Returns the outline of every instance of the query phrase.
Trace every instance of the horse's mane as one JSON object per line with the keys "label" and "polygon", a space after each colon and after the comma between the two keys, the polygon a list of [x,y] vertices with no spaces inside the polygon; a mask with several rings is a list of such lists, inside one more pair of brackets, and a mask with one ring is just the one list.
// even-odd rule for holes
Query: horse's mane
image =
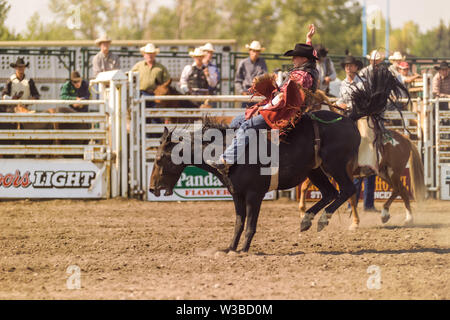
{"label": "horse's mane", "polygon": [[226,132],[227,129],[230,129],[228,125],[223,121],[218,121],[215,119],[207,115],[203,117],[202,122],[202,128],[203,132],[209,129],[217,129],[221,131],[222,132]]}
{"label": "horse's mane", "polygon": [[[401,116],[405,130],[407,131],[401,110],[402,106],[396,102],[406,95],[409,104],[411,102],[409,93],[405,86],[390,72],[386,65],[380,64],[365,73],[366,78],[360,83],[351,87],[352,91],[351,95],[352,105],[352,109],[349,117],[355,121],[366,116],[371,118],[373,122],[373,127],[375,134],[375,139],[373,143],[379,150],[383,150],[383,143],[384,135],[389,134],[383,123],[387,120],[383,116],[388,106],[388,102],[397,109]],[[377,151],[377,160],[379,155]]]}
{"label": "horse's mane", "polygon": [[405,87],[388,69],[383,63],[366,72],[366,79],[362,79],[362,82],[351,86],[352,94],[351,92],[352,107],[351,114],[348,116],[354,121],[366,116],[371,116],[380,117],[387,109],[388,102],[391,102],[401,114],[401,108],[395,101],[405,96],[408,97],[408,104],[410,100],[409,92]]}

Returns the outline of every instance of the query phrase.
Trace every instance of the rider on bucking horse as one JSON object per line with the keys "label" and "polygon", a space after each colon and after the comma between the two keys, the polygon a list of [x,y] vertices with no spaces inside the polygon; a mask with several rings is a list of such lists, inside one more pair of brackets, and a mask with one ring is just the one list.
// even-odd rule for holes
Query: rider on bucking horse
{"label": "rider on bucking horse", "polygon": [[269,92],[265,96],[269,98],[246,110],[245,115],[245,119],[237,117],[233,122],[239,124],[239,128],[231,143],[217,161],[210,160],[206,160],[207,164],[216,169],[223,175],[226,176],[230,167],[243,155],[237,153],[246,149],[241,147],[249,143],[246,137],[246,131],[251,128],[254,129],[275,129],[282,130],[293,124],[297,118],[299,113],[306,109],[304,92],[299,90],[299,87],[309,90],[314,93],[317,88],[318,72],[316,68],[316,60],[318,59],[312,46],[312,38],[315,33],[315,28],[312,23],[309,27],[306,44],[296,44],[294,50],[287,51],[283,56],[292,56],[292,61],[294,66],[290,71],[286,80],[281,87],[282,88],[271,87]]}

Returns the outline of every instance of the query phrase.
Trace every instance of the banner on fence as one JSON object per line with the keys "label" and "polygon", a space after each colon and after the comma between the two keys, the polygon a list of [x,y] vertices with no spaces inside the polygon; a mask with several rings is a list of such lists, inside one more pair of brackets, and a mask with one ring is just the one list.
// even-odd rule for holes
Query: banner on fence
{"label": "banner on fence", "polygon": [[[173,191],[173,194],[169,196],[164,196],[164,191],[161,192],[161,196],[157,197],[148,191],[147,198],[150,201],[183,201],[228,200],[232,200],[232,196],[215,175],[199,168],[192,166],[187,166],[181,175]],[[275,191],[271,191],[266,194],[264,200],[273,200],[276,196]],[[148,176],[150,178],[153,167],[153,163],[148,163]]]}
{"label": "banner on fence", "polygon": [[[376,176],[374,198],[376,200],[385,200],[389,199],[392,194],[392,190],[388,184],[380,178],[381,177]],[[321,193],[315,186],[311,186],[306,194],[306,200],[317,200],[321,199]],[[408,191],[411,197],[412,196],[412,192],[410,183],[410,179],[409,168],[406,168],[404,173],[401,177],[401,181]],[[365,186],[362,182],[361,190],[360,199],[363,199],[363,191]],[[332,180],[333,185],[339,190],[338,185]],[[401,197],[399,196],[395,199],[400,201]],[[450,175],[449,178],[450,181]]]}
{"label": "banner on fence", "polygon": [[0,198],[105,198],[107,189],[106,183],[105,164],[103,163],[97,165],[91,162],[77,159],[60,159],[56,160],[32,159],[0,159]]}

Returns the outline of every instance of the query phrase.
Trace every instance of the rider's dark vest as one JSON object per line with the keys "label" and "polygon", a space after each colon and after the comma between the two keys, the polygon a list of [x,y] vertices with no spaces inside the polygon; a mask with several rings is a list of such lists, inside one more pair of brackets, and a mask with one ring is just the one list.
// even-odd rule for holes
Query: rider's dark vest
{"label": "rider's dark vest", "polygon": [[199,69],[197,66],[193,66],[187,81],[189,89],[208,89],[208,84],[207,79],[203,71],[203,69]]}
{"label": "rider's dark vest", "polygon": [[317,89],[319,76],[319,73],[316,67],[316,62],[310,60],[304,64],[300,67],[294,68],[290,70],[290,72],[298,70],[301,70],[306,72],[310,74],[313,80],[313,82],[312,86],[310,90],[314,93]]}

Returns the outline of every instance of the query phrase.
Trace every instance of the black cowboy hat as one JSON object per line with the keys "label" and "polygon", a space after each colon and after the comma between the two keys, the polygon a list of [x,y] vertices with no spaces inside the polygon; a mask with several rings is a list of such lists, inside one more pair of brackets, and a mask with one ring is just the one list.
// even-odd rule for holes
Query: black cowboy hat
{"label": "black cowboy hat", "polygon": [[448,69],[448,63],[446,61],[442,61],[439,66],[435,66],[434,68],[435,70]]}
{"label": "black cowboy hat", "polygon": [[341,65],[343,69],[345,69],[345,65],[349,64],[353,64],[357,66],[359,71],[363,66],[363,63],[359,60],[358,60],[354,57],[350,55],[348,55],[342,60]]}
{"label": "black cowboy hat", "polygon": [[313,54],[314,50],[314,49],[311,45],[297,43],[295,46],[294,50],[290,50],[284,53],[284,56],[296,56],[305,57],[309,59],[313,59],[317,60],[318,58]]}
{"label": "black cowboy hat", "polygon": [[319,58],[323,58],[327,56],[328,52],[328,51],[323,45],[319,44],[319,45],[315,47],[315,49]]}
{"label": "black cowboy hat", "polygon": [[24,58],[22,58],[18,57],[15,63],[11,63],[10,66],[13,68],[20,67],[18,66],[23,66],[27,67],[29,66],[29,62],[28,61],[25,65]]}

